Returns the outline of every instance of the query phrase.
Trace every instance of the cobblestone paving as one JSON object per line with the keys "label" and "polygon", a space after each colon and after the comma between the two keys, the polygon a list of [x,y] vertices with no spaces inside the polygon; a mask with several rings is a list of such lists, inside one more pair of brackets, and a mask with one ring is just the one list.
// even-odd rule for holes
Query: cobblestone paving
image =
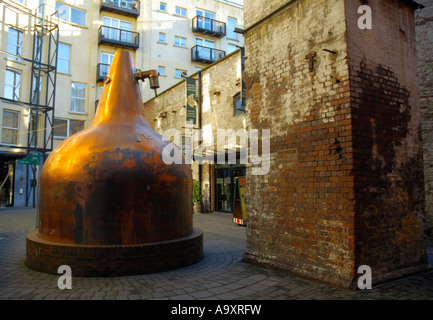
{"label": "cobblestone paving", "polygon": [[[65,300],[131,300],[144,299],[197,300],[202,299],[239,300],[258,300],[317,299],[321,300],[336,299],[433,299],[433,270],[374,286],[372,290],[352,291],[343,290],[324,284],[277,271],[246,263],[241,259],[245,248],[245,228],[232,223],[230,214],[219,213],[194,215],[194,225],[204,231],[204,259],[195,265],[167,272],[132,276],[103,278],[86,278],[72,277],[72,289],[60,290],[57,285],[59,276],[41,273],[31,270],[25,266],[25,237],[27,233],[35,230],[36,216],[35,209],[0,209],[0,300],[60,299]],[[433,249],[428,247],[429,261],[433,265]]]}

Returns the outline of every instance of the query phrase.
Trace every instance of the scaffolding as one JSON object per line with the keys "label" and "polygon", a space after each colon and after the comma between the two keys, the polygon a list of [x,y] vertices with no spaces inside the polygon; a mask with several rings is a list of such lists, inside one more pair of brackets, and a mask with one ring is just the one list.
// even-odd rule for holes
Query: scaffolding
{"label": "scaffolding", "polygon": [[[57,74],[57,63],[59,36],[58,24],[52,22],[56,12],[48,16],[45,14],[46,4],[43,2],[36,8],[34,13],[8,1],[0,0],[0,4],[4,4],[9,9],[21,15],[27,15],[29,23],[32,23],[33,43],[32,57],[29,59],[21,56],[17,56],[5,50],[0,50],[0,52],[14,57],[31,64],[31,82],[28,101],[19,101],[17,102],[26,107],[29,117],[26,146],[13,146],[0,144],[0,147],[26,150],[27,156],[35,155],[39,155],[43,163],[53,148],[53,131],[55,104],[55,98]],[[28,206],[32,198],[32,204],[35,208],[37,192],[38,162],[32,162],[27,164],[27,171],[26,206]],[[4,97],[0,97],[2,101],[17,103],[16,100],[11,100]],[[45,86],[42,85],[45,76]]]}

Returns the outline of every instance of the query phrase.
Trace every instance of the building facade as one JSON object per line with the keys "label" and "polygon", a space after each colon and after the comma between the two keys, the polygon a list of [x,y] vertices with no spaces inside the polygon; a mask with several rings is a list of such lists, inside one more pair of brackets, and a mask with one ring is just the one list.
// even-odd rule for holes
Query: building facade
{"label": "building facade", "polygon": [[[28,0],[9,0],[0,2],[0,108],[2,127],[0,150],[0,183],[4,183],[0,196],[0,206],[20,206],[34,204],[37,197],[37,187],[38,165],[29,165],[26,156],[33,151],[41,155],[41,163],[51,150],[71,135],[87,127],[93,119],[107,72],[116,50],[127,50],[133,54],[136,68],[143,70],[157,69],[160,73],[160,92],[178,82],[187,74],[191,74],[222,58],[243,45],[243,37],[233,30],[243,26],[243,6],[234,2],[219,0],[185,1],[180,5],[179,1],[129,0],[103,0],[99,1],[53,0],[32,1]],[[146,100],[156,95],[145,82],[142,86],[142,99]],[[35,37],[34,29],[39,36]]]}
{"label": "building facade", "polygon": [[[144,104],[147,121],[155,131],[164,136],[166,140],[175,143],[182,151],[191,168],[194,179],[200,182],[203,198],[203,212],[219,211],[224,212],[232,212],[233,206],[233,187],[235,178],[245,176],[247,163],[243,162],[241,154],[248,150],[248,141],[242,140],[242,136],[246,131],[246,120],[245,109],[242,102],[242,50],[237,50],[209,66],[193,74]],[[197,109],[192,117],[188,110],[189,100],[191,93],[196,92]],[[229,154],[233,155],[233,160],[229,162]]]}

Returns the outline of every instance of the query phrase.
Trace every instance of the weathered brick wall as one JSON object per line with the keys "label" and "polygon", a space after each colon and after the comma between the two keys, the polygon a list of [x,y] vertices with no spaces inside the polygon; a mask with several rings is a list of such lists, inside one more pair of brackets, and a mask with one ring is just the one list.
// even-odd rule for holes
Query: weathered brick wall
{"label": "weathered brick wall", "polygon": [[270,172],[266,175],[253,175],[250,167],[247,171],[247,210],[248,214],[246,259],[261,262],[343,286],[351,282],[354,276],[354,212],[352,139],[347,56],[345,37],[345,21],[344,2],[337,0],[308,0],[297,2],[267,22],[247,32],[245,36],[246,50],[247,109],[249,113],[249,129],[271,129]]}
{"label": "weathered brick wall", "polygon": [[356,203],[356,265],[370,265],[373,272],[373,281],[377,282],[410,272],[411,268],[421,267],[426,264],[425,241],[425,224],[422,143],[421,134],[416,49],[413,8],[396,1],[370,0],[368,3],[373,13],[372,30],[360,30],[357,24],[358,18],[357,9],[362,2],[346,0],[348,57],[350,74],[353,144],[354,152],[354,188]]}
{"label": "weathered brick wall", "polygon": [[428,232],[433,236],[433,72],[433,1],[429,0],[417,0],[426,7],[415,12],[416,22],[417,49],[418,61],[419,82],[420,86],[420,103],[422,115],[422,133],[423,137],[425,188],[426,194],[426,212]]}
{"label": "weathered brick wall", "polygon": [[[270,172],[265,176],[253,175],[251,167],[247,171],[247,209],[248,215],[246,260],[268,264],[344,287],[355,287],[358,266],[365,264],[372,266],[373,283],[425,267],[422,155],[421,149],[416,69],[413,11],[400,1],[369,1],[374,13],[373,29],[363,33],[357,26],[359,1],[321,0],[294,1],[269,19],[258,25],[246,20],[246,25],[253,26],[245,33],[248,125],[249,129],[271,129]],[[249,8],[255,8],[261,1],[250,0]]]}

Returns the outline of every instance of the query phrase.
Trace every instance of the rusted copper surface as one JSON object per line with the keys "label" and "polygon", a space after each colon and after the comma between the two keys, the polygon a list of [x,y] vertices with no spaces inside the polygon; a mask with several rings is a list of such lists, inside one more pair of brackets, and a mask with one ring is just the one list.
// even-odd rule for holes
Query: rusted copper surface
{"label": "rusted copper surface", "polygon": [[166,165],[162,159],[162,152],[166,142],[162,142],[161,136],[151,129],[145,119],[144,110],[131,54],[127,52],[116,52],[108,74],[94,120],[88,128],[70,137],[50,155],[43,167],[40,180],[39,223],[39,237],[45,240],[64,243],[95,245],[123,245],[156,242],[189,236],[193,231],[192,216],[192,181],[190,169],[185,165]]}

